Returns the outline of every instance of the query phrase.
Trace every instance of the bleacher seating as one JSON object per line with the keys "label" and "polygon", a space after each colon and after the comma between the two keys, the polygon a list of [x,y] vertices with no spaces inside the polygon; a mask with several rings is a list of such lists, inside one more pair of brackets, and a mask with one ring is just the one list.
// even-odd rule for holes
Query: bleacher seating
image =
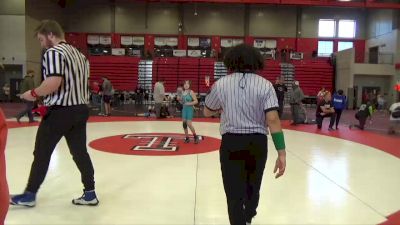
{"label": "bleacher seating", "polygon": [[213,79],[214,71],[214,64],[215,60],[208,58],[156,58],[153,62],[153,68],[152,72],[153,80],[153,84],[159,80],[165,80],[165,88],[166,92],[175,92],[178,85],[183,83],[184,80],[189,80],[193,83],[191,89],[197,92],[203,93],[208,91],[208,89],[205,85],[205,76],[210,76],[210,81],[211,85],[214,81]]}
{"label": "bleacher seating", "polygon": [[316,96],[321,87],[325,87],[328,90],[333,91],[333,83],[334,77],[333,68],[331,64],[326,60],[311,60],[309,61],[294,61],[292,62],[295,67],[295,79],[299,81],[300,85],[305,95],[312,96]]}
{"label": "bleacher seating", "polygon": [[96,81],[101,83],[101,77],[107,76],[111,82],[115,90],[129,91],[133,91],[136,87],[138,82],[138,66],[140,59],[135,57],[126,57],[104,56],[93,56],[89,57],[90,67],[90,82]]}

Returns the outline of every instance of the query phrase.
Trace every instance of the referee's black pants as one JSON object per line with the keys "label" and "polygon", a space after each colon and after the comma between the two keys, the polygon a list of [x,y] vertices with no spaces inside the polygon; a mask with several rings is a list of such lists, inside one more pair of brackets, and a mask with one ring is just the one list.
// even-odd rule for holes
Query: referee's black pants
{"label": "referee's black pants", "polygon": [[256,211],[259,201],[260,194],[259,193],[268,152],[267,147],[267,137],[262,134],[224,134],[222,137],[222,141],[220,151],[220,158],[222,175],[224,187],[227,199],[229,219],[231,225],[244,225],[252,219],[257,213]]}
{"label": "referee's black pants", "polygon": [[56,106],[51,106],[40,124],[37,132],[34,153],[34,160],[32,164],[26,191],[36,193],[43,182],[47,173],[52,153],[62,137],[65,137],[68,146],[71,154],[81,174],[81,179],[84,185],[85,190],[94,190],[94,170],[86,145],[86,126],[89,115],[89,111],[87,105],[79,105],[66,107]]}

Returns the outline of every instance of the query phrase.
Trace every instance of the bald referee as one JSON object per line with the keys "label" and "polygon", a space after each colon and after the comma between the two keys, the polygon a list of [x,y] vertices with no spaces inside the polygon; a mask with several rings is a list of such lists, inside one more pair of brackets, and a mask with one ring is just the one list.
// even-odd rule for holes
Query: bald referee
{"label": "bald referee", "polygon": [[229,50],[224,59],[224,63],[228,70],[234,73],[222,78],[215,83],[206,98],[204,112],[205,116],[211,116],[217,112],[222,110],[220,130],[222,137],[222,141],[220,149],[220,159],[223,182],[227,200],[229,218],[231,225],[241,225],[250,224],[255,215],[259,200],[259,192],[267,157],[267,136],[269,127],[275,147],[279,151],[274,170],[276,179],[284,174],[286,165],[286,155],[284,138],[278,114],[279,105],[273,84],[255,73],[263,68],[264,64],[260,51],[243,43]]}
{"label": "bald referee", "polygon": [[42,62],[44,80],[38,88],[30,90],[22,94],[20,98],[30,101],[35,101],[39,96],[44,96],[44,104],[50,109],[41,122],[37,132],[34,150],[34,160],[32,164],[28,183],[23,194],[15,195],[11,197],[10,204],[32,207],[36,205],[36,195],[45,178],[49,165],[51,157],[55,147],[62,137],[65,137],[67,143],[71,154],[81,174],[81,179],[84,186],[84,192],[82,196],[71,201],[76,205],[89,205],[93,206],[98,204],[98,200],[95,193],[94,170],[86,145],[86,126],[89,115],[87,104],[89,99],[88,76],[89,78],[89,63],[86,57],[81,53],[77,49],[65,42],[64,33],[60,25],[55,21],[47,20],[42,22],[35,31],[42,48],[46,49]]}

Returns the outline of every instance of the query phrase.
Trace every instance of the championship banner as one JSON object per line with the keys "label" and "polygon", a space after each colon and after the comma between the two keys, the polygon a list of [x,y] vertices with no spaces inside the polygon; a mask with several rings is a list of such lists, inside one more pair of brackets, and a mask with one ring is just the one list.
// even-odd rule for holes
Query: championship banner
{"label": "championship banner", "polygon": [[88,35],[87,38],[87,43],[91,45],[96,45],[100,43],[100,37],[97,35]]}
{"label": "championship banner", "polygon": [[100,44],[103,45],[111,45],[111,36],[100,36]]}
{"label": "championship banner", "polygon": [[255,39],[254,42],[253,46],[256,48],[265,48],[266,41],[261,39]]}
{"label": "championship banner", "polygon": [[136,37],[138,36],[132,38],[133,45],[140,46],[144,46],[144,37]]}
{"label": "championship banner", "polygon": [[176,38],[168,38],[166,44],[168,46],[175,47],[173,46],[178,46],[178,39]]}
{"label": "championship banner", "polygon": [[199,46],[204,49],[212,47],[211,46],[211,39],[209,38],[200,38],[199,41],[200,41]]}
{"label": "championship banner", "polygon": [[188,51],[188,56],[191,57],[201,57],[201,50],[188,50],[187,53]]}
{"label": "championship banner", "polygon": [[188,38],[188,46],[193,47],[198,47],[200,44],[200,39],[198,38]]}
{"label": "championship banner", "polygon": [[235,46],[239,45],[244,43],[243,39],[233,39],[232,41],[232,45]]}
{"label": "championship banner", "polygon": [[221,39],[221,47],[223,47],[228,48],[233,46],[233,42],[232,39]]}
{"label": "championship banner", "polygon": [[133,38],[130,36],[121,36],[121,45],[128,46],[132,45],[133,43]]}
{"label": "championship banner", "polygon": [[178,57],[185,57],[186,55],[186,50],[173,50],[173,56]]}
{"label": "championship banner", "polygon": [[124,56],[125,54],[125,49],[123,48],[112,48],[112,55],[120,56]]}
{"label": "championship banner", "polygon": [[158,46],[166,46],[166,43],[167,41],[165,37],[156,37],[155,40],[155,45]]}
{"label": "championship banner", "polygon": [[265,43],[265,47],[268,48],[272,49],[277,48],[277,41],[275,40],[266,40]]}
{"label": "championship banner", "polygon": [[131,50],[131,54],[129,55],[136,57],[140,57],[141,55],[141,50]]}

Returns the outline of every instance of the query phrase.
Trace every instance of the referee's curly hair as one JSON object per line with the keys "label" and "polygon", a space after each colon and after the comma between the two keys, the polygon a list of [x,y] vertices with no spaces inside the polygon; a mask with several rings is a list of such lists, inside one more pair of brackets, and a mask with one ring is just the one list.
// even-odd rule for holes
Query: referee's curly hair
{"label": "referee's curly hair", "polygon": [[224,64],[230,72],[253,72],[261,70],[264,68],[264,60],[259,50],[251,46],[245,44],[241,44],[236,46],[229,49],[224,58]]}

